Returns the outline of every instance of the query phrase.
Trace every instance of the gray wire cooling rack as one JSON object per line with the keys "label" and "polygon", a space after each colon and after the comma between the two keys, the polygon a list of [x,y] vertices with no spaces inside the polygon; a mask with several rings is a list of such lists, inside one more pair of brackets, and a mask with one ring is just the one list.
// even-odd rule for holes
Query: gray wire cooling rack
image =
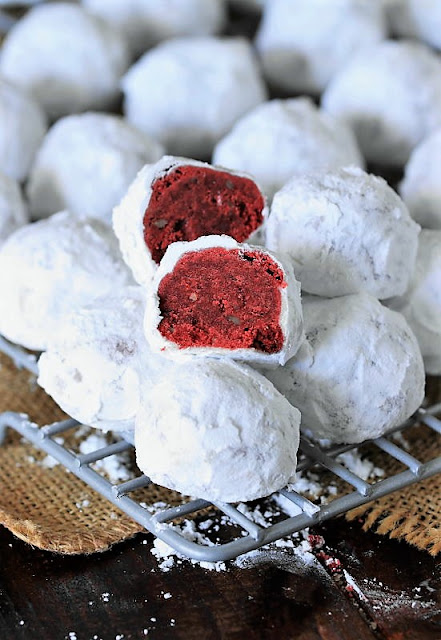
{"label": "gray wire cooling rack", "polygon": [[[72,419],[40,427],[30,422],[27,416],[11,412],[0,413],[0,446],[8,428],[15,430],[35,446],[50,455],[117,507],[149,531],[183,555],[201,561],[215,562],[229,560],[248,552],[344,513],[354,508],[430,477],[441,472],[441,456],[422,463],[390,439],[393,434],[418,423],[424,423],[436,434],[441,435],[441,420],[435,416],[441,414],[441,403],[424,409],[420,408],[411,419],[385,436],[369,441],[371,445],[402,463],[406,470],[370,484],[334,459],[340,454],[358,448],[362,445],[345,445],[323,448],[302,437],[300,445],[298,471],[304,471],[318,467],[326,470],[351,486],[353,491],[343,496],[335,498],[326,504],[318,505],[296,491],[282,490],[271,496],[272,501],[281,495],[300,510],[298,514],[266,526],[256,523],[232,504],[210,502],[203,499],[193,499],[179,506],[150,511],[149,506],[135,500],[130,494],[152,483],[144,474],[119,484],[112,484],[100,473],[90,466],[96,462],[133,448],[133,442],[130,434],[116,435],[116,442],[87,454],[75,453],[65,447],[56,436],[81,426],[78,422]],[[204,511],[213,506],[241,529],[240,533],[228,541],[210,546],[187,540],[173,524],[175,520]],[[0,350],[12,357],[16,365],[35,373],[37,368],[35,358],[0,337]]]}

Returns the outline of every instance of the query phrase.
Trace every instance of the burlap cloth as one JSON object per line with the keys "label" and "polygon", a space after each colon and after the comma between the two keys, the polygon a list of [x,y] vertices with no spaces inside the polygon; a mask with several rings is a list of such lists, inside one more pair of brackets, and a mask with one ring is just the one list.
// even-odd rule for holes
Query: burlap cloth
{"label": "burlap cloth", "polygon": [[[46,456],[9,429],[6,441],[0,448],[0,522],[20,538],[39,548],[67,554],[88,553],[105,550],[114,544],[130,537],[144,529],[59,465],[49,468],[41,463]],[[441,551],[441,474],[347,514],[347,519],[362,518],[366,529],[371,528],[379,533],[402,539],[434,555]],[[28,372],[18,371],[7,357],[0,353],[0,411],[18,411],[28,414],[31,420],[41,425],[65,418],[64,414],[44,392],[39,389]],[[423,461],[441,454],[441,439],[424,427],[417,427],[408,437],[414,456]],[[154,486],[137,492],[136,497],[149,504],[160,500],[176,505],[180,496],[170,491]],[[377,452],[374,462],[388,474],[400,470],[400,464]],[[439,379],[432,379],[428,385],[428,394],[431,401],[441,400],[441,384]],[[67,440],[67,444],[75,448],[76,442]]]}

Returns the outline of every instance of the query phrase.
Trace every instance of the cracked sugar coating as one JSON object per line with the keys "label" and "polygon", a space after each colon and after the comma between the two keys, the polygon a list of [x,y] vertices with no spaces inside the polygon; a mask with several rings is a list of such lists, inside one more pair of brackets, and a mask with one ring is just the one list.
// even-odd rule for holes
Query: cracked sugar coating
{"label": "cracked sugar coating", "polygon": [[181,359],[190,356],[221,356],[276,365],[283,363],[296,352],[303,339],[303,332],[299,285],[290,265],[260,247],[241,244],[226,236],[207,236],[191,242],[170,245],[158,270],[148,297],[145,320],[145,333],[153,349],[175,359]]}
{"label": "cracked sugar coating", "polygon": [[49,131],[37,155],[31,171],[27,191],[32,216],[38,218],[45,217],[64,208],[76,215],[98,218],[110,223],[113,208],[121,199],[139,170],[147,163],[157,161],[163,154],[163,149],[160,144],[133,127],[122,118],[111,114],[87,113],[65,117],[58,121]]}
{"label": "cracked sugar coating", "polygon": [[135,436],[137,464],[154,482],[189,495],[215,501],[232,502],[254,500],[281,489],[294,478],[299,437],[300,413],[279,394],[270,382],[254,370],[230,361],[203,359],[176,367],[153,387],[148,386],[142,393],[141,408],[136,419]]}
{"label": "cracked sugar coating", "polygon": [[141,284],[149,284],[168,245],[173,242],[194,240],[203,235],[226,234],[241,242],[250,239],[255,240],[260,233],[260,229],[267,212],[264,197],[255,182],[248,176],[190,159],[165,156],[160,161],[141,170],[122,201],[114,210],[113,219],[115,233],[119,240],[124,259],[132,270],[135,278]]}
{"label": "cracked sugar coating", "polygon": [[231,131],[216,146],[213,156],[213,162],[222,166],[247,172],[257,179],[269,199],[293,176],[350,165],[365,166],[354,137],[349,128],[320,110],[307,97],[284,100],[272,100],[259,106],[239,120]]}
{"label": "cracked sugar coating", "polygon": [[303,290],[320,296],[333,297],[364,291],[380,299],[388,298],[405,292],[414,268],[420,227],[412,220],[406,207],[399,197],[383,179],[368,174],[357,168],[345,168],[340,170],[292,178],[275,196],[266,227],[266,244],[271,250],[283,252],[291,257]]}
{"label": "cracked sugar coating", "polygon": [[133,53],[138,55],[163,40],[179,36],[208,35],[218,33],[222,28],[226,19],[224,0],[159,0],[82,0],[83,6],[92,13],[110,24],[124,35]]}
{"label": "cracked sugar coating", "polygon": [[424,359],[426,372],[432,375],[441,375],[441,230],[422,230],[420,235],[416,265],[409,287],[404,296],[393,300],[389,303],[392,308],[403,314],[416,336]]}
{"label": "cracked sugar coating", "polygon": [[405,168],[404,178],[399,187],[399,191],[413,218],[423,227],[431,229],[441,229],[441,128],[439,128],[424,139],[413,151]]}
{"label": "cracked sugar coating", "polygon": [[380,165],[402,167],[407,161],[413,149],[422,139],[441,124],[441,62],[438,56],[426,46],[415,42],[399,41],[385,41],[358,55],[337,73],[323,95],[322,104],[324,109],[352,127],[367,161]]}
{"label": "cracked sugar coating", "polygon": [[392,32],[401,37],[411,37],[419,39],[436,48],[441,50],[441,5],[439,0],[383,0]]}
{"label": "cracked sugar coating", "polygon": [[38,382],[69,415],[82,423],[105,430],[121,430],[134,429],[135,416],[139,405],[139,389],[141,380],[144,387],[155,382],[158,375],[170,362],[150,351],[142,331],[142,319],[145,305],[143,292],[140,287],[126,287],[105,297],[96,299],[90,304],[75,311],[67,317],[60,331],[46,352],[39,358],[39,375]]}
{"label": "cracked sugar coating", "polygon": [[45,350],[50,344],[62,325],[67,314],[99,297],[132,283],[130,274],[120,255],[115,237],[109,227],[97,220],[80,220],[67,212],[61,212],[46,219],[23,227],[14,232],[0,248],[0,273],[5,274],[0,281],[0,333],[13,342],[35,350]]}
{"label": "cracked sugar coating", "polygon": [[32,9],[10,30],[3,43],[0,58],[0,73],[24,89],[28,90],[52,119],[89,109],[103,109],[112,105],[119,93],[119,79],[129,65],[129,56],[125,40],[108,25],[90,15],[79,6],[68,3],[58,2],[38,6]]}
{"label": "cracked sugar coating", "polygon": [[124,76],[122,84],[125,97],[124,108],[127,119],[140,129],[150,134],[164,144],[168,153],[205,159],[209,157],[217,141],[230,130],[235,121],[252,108],[266,99],[266,90],[250,43],[243,38],[192,37],[166,41],[145,54]]}
{"label": "cracked sugar coating", "polygon": [[46,122],[44,114],[38,104],[22,90],[0,77],[0,171],[14,180],[22,181],[26,178],[35,154],[46,133]]}
{"label": "cracked sugar coating", "polygon": [[[24,225],[28,222],[28,213],[19,186],[16,181],[1,173],[0,174],[0,244],[18,228]],[[7,277],[5,273],[1,277]]]}
{"label": "cracked sugar coating", "polygon": [[416,338],[402,315],[384,307],[374,298],[365,293],[330,299],[307,297],[303,302],[306,340],[297,354],[282,368],[264,372],[273,383],[302,414],[302,428],[311,432],[316,439],[325,438],[337,443],[356,443],[379,436],[410,417],[423,400],[425,380],[423,362]]}
{"label": "cracked sugar coating", "polygon": [[320,94],[333,76],[357,52],[380,41],[386,37],[386,28],[383,10],[380,3],[370,0],[341,0],[330,2],[319,0],[272,0],[266,3],[263,16],[256,38],[256,46],[261,58],[266,78],[271,84],[279,89],[293,93],[305,93]]}

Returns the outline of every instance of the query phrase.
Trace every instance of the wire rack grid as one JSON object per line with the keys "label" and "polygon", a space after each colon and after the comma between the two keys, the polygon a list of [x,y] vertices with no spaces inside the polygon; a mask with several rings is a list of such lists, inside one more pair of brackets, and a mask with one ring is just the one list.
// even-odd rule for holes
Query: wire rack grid
{"label": "wire rack grid", "polygon": [[[0,446],[9,427],[16,431],[35,446],[53,457],[92,488],[154,535],[169,545],[180,554],[199,561],[214,562],[230,560],[238,556],[347,512],[354,508],[430,477],[441,472],[441,455],[423,463],[392,441],[391,436],[418,423],[423,423],[436,434],[441,435],[441,402],[425,409],[421,408],[404,424],[385,435],[369,442],[375,447],[404,465],[405,470],[375,482],[367,482],[335,459],[340,454],[357,449],[361,445],[342,445],[324,448],[302,436],[300,444],[298,471],[305,471],[315,468],[325,469],[352,487],[351,492],[319,506],[297,491],[283,489],[270,497],[274,500],[281,496],[297,507],[297,515],[286,517],[274,524],[258,524],[232,504],[195,499],[174,507],[152,509],[153,505],[147,505],[134,499],[130,494],[151,484],[151,480],[143,474],[120,484],[112,484],[106,477],[91,466],[98,461],[133,448],[132,433],[118,434],[114,443],[86,454],[76,453],[65,447],[56,436],[83,425],[72,419],[40,427],[29,421],[28,417],[22,414],[7,412],[0,414]],[[241,529],[241,533],[230,541],[209,546],[186,539],[173,522],[185,516],[194,516],[210,507],[215,508]],[[37,368],[35,359],[24,351],[0,338],[0,350],[12,357],[16,365],[35,373]]]}

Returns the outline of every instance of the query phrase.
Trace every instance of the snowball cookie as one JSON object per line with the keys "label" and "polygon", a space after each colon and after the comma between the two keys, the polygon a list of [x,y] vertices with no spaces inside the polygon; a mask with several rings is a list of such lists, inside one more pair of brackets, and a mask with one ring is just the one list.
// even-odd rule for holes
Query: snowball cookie
{"label": "snowball cookie", "polygon": [[129,63],[127,45],[121,36],[109,26],[90,15],[79,6],[68,3],[48,3],[34,8],[18,21],[5,38],[0,55],[0,73],[30,92],[52,118],[89,109],[105,109],[113,103],[118,95],[118,84]]}
{"label": "snowball cookie", "polygon": [[327,299],[305,297],[303,307],[307,340],[296,355],[284,367],[265,372],[273,383],[302,414],[302,428],[310,431],[316,439],[325,438],[337,443],[356,443],[379,436],[405,421],[419,406],[424,396],[425,377],[422,357],[415,337],[402,315],[384,307],[374,298],[366,294],[356,294],[339,298]]}
{"label": "snowball cookie", "polygon": [[331,2],[320,0],[273,0],[266,3],[262,21],[256,37],[256,45],[261,58],[265,75],[271,85],[288,92],[320,94],[333,76],[355,53],[386,38],[386,28],[383,10],[380,3],[370,0],[339,0]]}
{"label": "snowball cookie", "polygon": [[296,274],[304,291],[321,296],[332,297],[365,291],[378,298],[383,299],[404,293],[409,283],[415,264],[420,227],[412,220],[404,203],[382,178],[367,174],[362,169],[350,167],[328,172],[295,177],[290,181],[275,195],[266,228],[266,245],[269,249],[286,253],[292,258]]}
{"label": "snowball cookie", "polygon": [[304,338],[299,284],[290,265],[261,247],[238,243],[228,236],[206,236],[191,242],[179,242],[169,246],[159,267],[148,293],[144,327],[147,338],[153,350],[175,359],[185,359],[191,356],[222,356],[272,365],[283,364],[297,351]]}
{"label": "snowball cookie", "polygon": [[379,165],[401,167],[406,163],[413,148],[430,132],[441,124],[441,61],[437,55],[422,44],[404,41],[385,41],[358,55],[336,74],[323,95],[322,105],[327,112],[341,119],[352,127],[366,160]]}
{"label": "snowball cookie", "polygon": [[83,4],[90,12],[106,21],[116,29],[123,33],[133,53],[138,55],[163,40],[179,36],[206,35],[218,33],[224,25],[226,14],[224,0],[83,0]]}
{"label": "snowball cookie", "polygon": [[134,430],[134,421],[139,403],[139,388],[141,378],[144,387],[155,382],[159,373],[170,361],[151,352],[142,331],[142,319],[144,312],[144,296],[141,287],[128,287],[97,299],[90,304],[75,311],[67,318],[49,348],[39,359],[39,383],[67,413],[82,423],[105,430]]}
{"label": "snowball cookie", "polygon": [[46,350],[63,324],[67,314],[101,296],[132,283],[130,274],[119,253],[116,240],[110,227],[96,220],[81,220],[67,212],[60,212],[47,219],[22,227],[13,233],[0,248],[0,271],[3,275],[0,281],[0,333],[13,342],[34,350]]}
{"label": "snowball cookie", "polygon": [[141,407],[136,419],[135,444],[138,467],[156,483],[189,495],[213,501],[232,502],[254,500],[281,489],[294,479],[299,438],[300,413],[260,374],[248,367],[226,360],[203,359],[176,367],[153,387],[148,383],[141,391]]}
{"label": "snowball cookie", "polygon": [[441,3],[437,0],[384,0],[391,29],[393,33],[399,36],[412,37],[419,39],[436,48],[441,49]]}
{"label": "snowball cookie", "polygon": [[38,104],[22,90],[0,77],[0,171],[11,178],[22,182],[26,178],[35,154],[46,133],[46,121],[43,112]]}
{"label": "snowball cookie", "polygon": [[241,242],[249,239],[253,240],[260,232],[262,223],[267,213],[265,199],[256,183],[248,176],[190,159],[166,156],[155,164],[146,166],[139,173],[122,202],[114,210],[113,219],[115,233],[119,239],[123,257],[132,270],[135,278],[140,284],[149,284],[169,244],[173,242],[194,240],[203,235],[226,234]]}
{"label": "snowball cookie", "polygon": [[122,118],[115,115],[94,113],[66,116],[58,121],[49,131],[38,153],[30,175],[27,192],[32,216],[36,218],[45,217],[64,208],[76,215],[100,218],[110,223],[113,208],[120,200],[141,167],[150,162],[156,162],[163,154],[163,148],[150,137],[134,128]]}
{"label": "snowball cookie", "polygon": [[218,165],[248,172],[257,179],[270,199],[292,176],[350,165],[365,166],[354,137],[348,127],[320,110],[308,98],[298,98],[285,100],[273,100],[260,105],[240,120],[234,127],[217,145],[214,151],[213,162]]}
{"label": "snowball cookie", "polygon": [[123,78],[122,85],[125,97],[124,108],[128,120],[163,143],[169,153],[200,158],[209,158],[215,144],[231,127],[237,119],[266,98],[266,90],[262,80],[249,42],[242,38],[193,37],[166,41],[145,54],[128,72]]}
{"label": "snowball cookie", "polygon": [[[20,227],[24,225],[28,222],[28,213],[19,187],[16,181],[1,173],[0,174],[0,243],[6,240],[7,237]],[[8,276],[2,274],[3,278]]]}
{"label": "snowball cookie", "polygon": [[423,230],[420,235],[418,251],[415,271],[408,290],[403,297],[390,301],[391,307],[401,312],[405,317],[416,336],[423,356],[427,373],[434,375],[441,375],[441,230]]}
{"label": "snowball cookie", "polygon": [[425,138],[413,151],[405,168],[404,178],[399,187],[400,194],[408,207],[412,217],[424,227],[431,229],[441,229],[441,128],[438,129]]}

